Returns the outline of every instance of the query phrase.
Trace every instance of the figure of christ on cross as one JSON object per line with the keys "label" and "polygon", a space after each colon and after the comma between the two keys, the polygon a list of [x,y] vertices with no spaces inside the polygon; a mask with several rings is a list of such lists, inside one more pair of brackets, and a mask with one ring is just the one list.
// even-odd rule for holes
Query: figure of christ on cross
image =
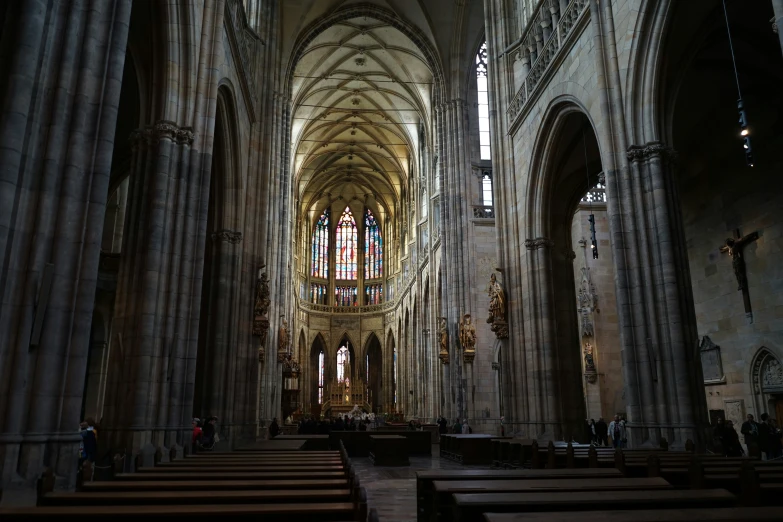
{"label": "figure of christ on cross", "polygon": [[746,317],[751,324],[753,322],[751,306],[747,282],[746,269],[743,252],[746,246],[759,238],[758,232],[753,232],[745,236],[740,235],[739,228],[734,231],[734,238],[727,238],[724,246],[720,246],[720,251],[724,253],[727,252],[732,258],[732,265],[738,284],[738,290],[742,292]]}

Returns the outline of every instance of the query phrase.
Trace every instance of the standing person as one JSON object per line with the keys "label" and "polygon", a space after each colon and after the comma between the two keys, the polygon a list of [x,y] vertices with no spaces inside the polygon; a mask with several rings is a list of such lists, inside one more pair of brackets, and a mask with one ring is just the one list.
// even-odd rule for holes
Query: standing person
{"label": "standing person", "polygon": [[740,442],[739,437],[733,425],[733,422],[729,420],[725,424],[723,431],[724,451],[726,457],[739,457],[743,455],[743,451]]}
{"label": "standing person", "polygon": [[465,418],[461,427],[461,433],[464,434],[469,434],[471,431],[467,418]]}
{"label": "standing person", "polygon": [[201,449],[211,450],[214,446],[216,439],[217,435],[215,426],[217,419],[216,417],[207,417],[202,429],[202,438]]}
{"label": "standing person", "polygon": [[597,445],[598,439],[597,441],[596,423],[594,419],[590,419],[587,423],[587,434],[589,438],[589,443],[592,445]]}
{"label": "standing person", "polygon": [[608,446],[608,441],[607,437],[608,433],[608,428],[606,423],[602,417],[598,417],[600,418],[596,424],[596,435],[597,441],[599,446]]}
{"label": "standing person", "polygon": [[269,430],[270,439],[274,439],[280,432],[280,429],[276,418],[273,418],[273,419],[270,425]]}
{"label": "standing person", "polygon": [[713,445],[716,451],[716,453],[720,453],[726,455],[727,450],[726,447],[726,426],[722,418],[718,418],[715,426],[713,429]]}
{"label": "standing person", "polygon": [[97,449],[97,436],[94,428],[90,422],[93,419],[88,419],[80,422],[80,434],[81,438],[79,450],[79,465],[83,464],[87,459],[91,462],[95,462],[95,458]]}
{"label": "standing person", "polygon": [[200,425],[200,418],[193,418],[192,423],[192,444],[193,452],[195,453],[198,446],[202,441],[203,435],[203,431]]}
{"label": "standing person", "polygon": [[612,443],[614,448],[623,448],[623,441],[625,438],[625,426],[624,422],[620,419],[619,415],[615,415],[613,421],[610,422],[608,430],[612,438]]}
{"label": "standing person", "polygon": [[440,435],[444,434],[448,432],[448,425],[447,418],[446,420],[443,416],[439,417],[437,422],[439,427],[439,433]]}
{"label": "standing person", "polygon": [[454,434],[458,434],[462,433],[462,426],[458,418],[457,420],[456,418],[455,423],[452,427],[452,433]]}
{"label": "standing person", "polygon": [[757,451],[759,450],[759,425],[755,421],[753,415],[749,414],[747,416],[747,420],[742,424],[741,431],[744,437],[744,441],[748,450],[748,455],[752,456],[757,455]]}
{"label": "standing person", "polygon": [[783,456],[783,439],[782,441],[783,434],[776,424],[775,419],[769,418],[766,419],[767,428],[768,426],[767,460],[777,459]]}

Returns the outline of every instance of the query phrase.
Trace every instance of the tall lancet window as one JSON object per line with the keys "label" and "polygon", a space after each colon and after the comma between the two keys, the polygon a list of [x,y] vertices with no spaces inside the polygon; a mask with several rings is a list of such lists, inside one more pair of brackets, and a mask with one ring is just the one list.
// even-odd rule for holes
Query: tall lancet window
{"label": "tall lancet window", "polygon": [[487,61],[488,53],[486,40],[480,48],[476,58],[476,66],[478,105],[479,136],[480,148],[480,158],[483,160],[491,160],[490,147],[490,135],[488,93]]}
{"label": "tall lancet window", "polygon": [[320,350],[318,358],[318,366],[319,370],[318,379],[318,403],[323,405],[323,397],[325,377],[325,362],[324,351]]}
{"label": "tall lancet window", "polygon": [[328,278],[328,272],[329,260],[328,256],[329,242],[329,209],[327,208],[321,215],[314,228],[312,246],[312,276],[318,278]]}
{"label": "tall lancet window", "polygon": [[382,277],[382,241],[379,226],[371,210],[367,209],[364,216],[365,232],[365,278],[369,279],[373,279]]}
{"label": "tall lancet window", "polygon": [[346,374],[346,364],[348,360],[349,352],[347,346],[343,345],[337,352],[337,379],[338,383],[342,383],[351,377]]}
{"label": "tall lancet window", "polygon": [[358,243],[356,223],[349,207],[346,207],[337,225],[336,232],[336,241],[337,255],[335,271],[336,280],[355,280],[357,277],[357,251]]}

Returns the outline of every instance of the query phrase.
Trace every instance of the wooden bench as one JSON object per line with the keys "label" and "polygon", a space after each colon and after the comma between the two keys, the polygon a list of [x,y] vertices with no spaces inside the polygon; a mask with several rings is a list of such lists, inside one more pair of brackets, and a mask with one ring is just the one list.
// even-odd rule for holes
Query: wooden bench
{"label": "wooden bench", "polygon": [[329,449],[329,435],[279,435],[272,440],[266,441],[260,441],[237,449],[237,451],[270,451],[263,449],[267,444],[273,444],[281,442],[304,442],[303,451],[321,451]]}
{"label": "wooden bench", "polygon": [[408,457],[406,439],[403,437],[395,435],[370,435],[371,449],[369,456],[375,466],[406,466],[410,465]]}
{"label": "wooden bench", "polygon": [[279,459],[264,461],[251,460],[249,461],[229,461],[223,460],[195,461],[177,460],[172,462],[160,463],[155,466],[154,469],[169,468],[197,468],[213,466],[229,466],[235,468],[262,467],[284,466],[295,467],[332,466],[343,466],[342,459],[337,458],[317,459]]}
{"label": "wooden bench", "polygon": [[[137,468],[137,473],[144,473],[155,472],[159,473],[178,472],[206,473],[221,472],[278,472],[291,471],[291,466],[277,464],[268,466],[255,464],[251,466],[216,465],[212,466],[161,466]],[[333,465],[328,465],[314,464],[300,471],[314,471],[318,472],[335,471],[340,471],[344,469],[343,464]]]}
{"label": "wooden bench", "polygon": [[[307,445],[307,441],[300,439],[287,439],[283,440],[283,436],[281,436],[273,440],[268,440],[258,441],[243,448],[251,448],[245,451],[264,452],[298,451],[305,449]],[[197,452],[196,455],[204,455],[213,454],[212,450],[211,451]],[[221,453],[234,453],[232,452],[218,452]]]}
{"label": "wooden bench", "polygon": [[483,513],[550,511],[572,511],[597,510],[605,512],[606,508],[640,510],[665,508],[670,509],[717,507],[730,507],[736,504],[738,498],[726,490],[715,489],[713,490],[660,490],[626,491],[560,492],[455,494],[451,520],[458,522],[479,522],[483,520]]}
{"label": "wooden bench", "polygon": [[672,489],[672,485],[660,478],[651,478],[631,479],[623,478],[583,478],[532,480],[488,480],[434,481],[433,486],[434,490],[432,507],[430,511],[430,515],[433,522],[449,520],[453,507],[453,499],[455,494],[466,493],[479,493],[542,492],[557,491],[561,492],[608,491],[626,491]]}
{"label": "wooden bench", "polygon": [[[370,437],[374,435],[379,435],[380,433],[371,431],[333,431],[330,435],[330,442],[333,447],[338,447],[341,441],[344,445],[348,454],[352,457],[368,457],[371,450],[371,442]],[[405,438],[408,455],[429,456],[432,454],[432,441],[429,433],[422,431],[396,431],[392,434]],[[391,434],[386,432],[381,434]]]}
{"label": "wooden bench", "polygon": [[350,502],[327,503],[253,504],[234,505],[230,504],[202,505],[164,505],[158,506],[140,505],[106,506],[68,506],[0,508],[0,520],[19,521],[53,519],[59,522],[82,522],[86,519],[136,520],[142,517],[160,517],[170,519],[209,521],[229,517],[233,520],[258,522],[259,518],[265,522],[310,522],[314,520],[323,521],[364,521],[366,517],[366,501],[362,507],[360,503]]}
{"label": "wooden bench", "polygon": [[203,477],[199,480],[123,481],[118,480],[87,482],[83,484],[81,490],[90,492],[145,491],[192,491],[251,490],[262,489],[266,490],[287,489],[340,489],[348,487],[348,480],[344,478],[340,479],[257,480],[211,480],[207,477]]}
{"label": "wooden bench", "polygon": [[346,476],[346,471],[277,471],[255,472],[244,471],[224,472],[195,472],[191,470],[179,472],[152,471],[143,473],[123,473],[114,476],[119,480],[217,480],[264,480],[287,479],[340,479]]}
{"label": "wooden bench", "polygon": [[502,514],[489,513],[484,515],[485,522],[751,522],[769,522],[781,520],[780,508],[763,507],[765,508],[705,508],[678,510],[668,509],[642,510],[611,510],[607,511],[524,513]]}
{"label": "wooden bench", "polygon": [[417,479],[417,521],[422,522],[430,520],[434,493],[434,481],[469,480],[541,480],[575,478],[591,478],[595,479],[616,478],[621,478],[622,474],[613,468],[605,469],[589,469],[523,470],[442,470],[420,471],[416,473]]}
{"label": "wooden bench", "polygon": [[488,465],[492,464],[493,456],[493,452],[492,441],[511,437],[497,437],[485,434],[451,434],[453,435],[443,435],[440,449],[441,457],[468,465],[479,465],[483,464]]}
{"label": "wooden bench", "polygon": [[79,506],[148,505],[235,504],[278,503],[309,503],[348,502],[352,500],[351,489],[315,489],[269,490],[168,491],[75,492],[61,493],[47,493],[40,500],[40,506]]}

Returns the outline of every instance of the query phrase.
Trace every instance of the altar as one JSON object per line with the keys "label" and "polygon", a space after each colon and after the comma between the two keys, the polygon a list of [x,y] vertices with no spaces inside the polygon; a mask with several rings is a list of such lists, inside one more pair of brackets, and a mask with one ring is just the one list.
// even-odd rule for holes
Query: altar
{"label": "altar", "polygon": [[327,386],[326,400],[323,405],[322,410],[326,416],[344,416],[359,410],[363,413],[370,412],[370,406],[367,400],[367,396],[366,385],[360,381],[355,383],[345,382],[340,382]]}

